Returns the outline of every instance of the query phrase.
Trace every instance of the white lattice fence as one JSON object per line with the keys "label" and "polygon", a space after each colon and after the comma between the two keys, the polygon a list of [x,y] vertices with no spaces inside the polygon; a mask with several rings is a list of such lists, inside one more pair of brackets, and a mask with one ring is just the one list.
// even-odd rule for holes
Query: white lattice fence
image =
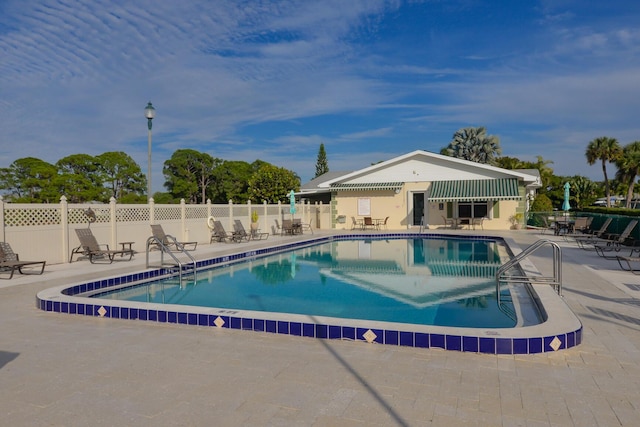
{"label": "white lattice fence", "polygon": [[[114,199],[108,204],[68,204],[63,196],[59,204],[16,204],[6,203],[0,196],[0,239],[9,242],[15,251],[25,259],[44,259],[50,264],[68,262],[70,250],[78,245],[75,229],[91,226],[99,242],[116,249],[121,241],[133,242],[134,249],[140,252],[144,251],[146,240],[151,234],[149,224],[162,224],[166,231],[182,240],[193,240],[203,243],[209,243],[209,231],[207,227],[207,218],[212,215],[231,229],[234,219],[240,219],[245,226],[249,226],[251,211],[256,210],[259,216],[259,226],[264,231],[275,232],[275,222],[289,215],[289,204],[268,205],[258,204],[187,205],[183,202],[179,205],[158,205],[153,203],[149,205],[118,205]],[[320,228],[320,224],[331,224],[329,206],[306,205],[298,204],[296,216],[306,221],[316,219],[315,228]],[[95,221],[91,222],[85,212],[90,208],[95,214]],[[328,220],[317,218],[319,209],[323,211],[319,216],[324,217],[324,209]]]}

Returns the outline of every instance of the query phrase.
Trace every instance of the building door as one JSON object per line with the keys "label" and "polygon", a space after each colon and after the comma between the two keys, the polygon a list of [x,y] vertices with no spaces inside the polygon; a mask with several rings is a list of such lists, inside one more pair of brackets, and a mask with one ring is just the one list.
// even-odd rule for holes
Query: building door
{"label": "building door", "polygon": [[[413,193],[413,225],[419,226],[424,215],[424,193]],[[425,217],[425,223],[427,223],[427,219]]]}

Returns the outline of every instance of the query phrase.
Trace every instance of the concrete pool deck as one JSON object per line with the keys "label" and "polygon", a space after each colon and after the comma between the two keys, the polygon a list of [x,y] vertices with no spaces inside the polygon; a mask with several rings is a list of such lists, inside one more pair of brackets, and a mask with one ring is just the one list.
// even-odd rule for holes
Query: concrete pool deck
{"label": "concrete pool deck", "polygon": [[[640,414],[640,277],[620,270],[616,261],[605,260],[557,237],[525,231],[486,233],[508,238],[524,248],[541,237],[556,241],[563,247],[564,298],[583,324],[583,344],[553,353],[517,356],[493,355],[315,339],[245,331],[68,315],[41,311],[35,307],[35,293],[49,287],[143,269],[145,254],[137,254],[132,262],[117,262],[112,265],[92,265],[85,261],[48,266],[43,276],[19,276],[0,282],[0,417],[3,425],[57,425],[64,426],[103,425],[340,426],[369,426],[546,425],[591,426],[637,425]],[[200,259],[238,248],[234,245],[201,245],[195,253]],[[542,272],[547,267],[550,252],[541,251],[530,258]],[[261,245],[292,238],[271,237],[267,240],[250,244]]]}

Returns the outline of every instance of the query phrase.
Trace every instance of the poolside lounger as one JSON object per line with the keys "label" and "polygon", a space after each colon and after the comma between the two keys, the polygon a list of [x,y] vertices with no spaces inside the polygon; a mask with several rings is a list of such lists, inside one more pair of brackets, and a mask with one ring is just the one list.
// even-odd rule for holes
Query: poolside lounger
{"label": "poolside lounger", "polygon": [[[619,256],[615,256],[622,270],[629,271],[636,275],[640,275],[640,257],[633,257]],[[638,268],[633,268],[632,264],[638,264]]]}
{"label": "poolside lounger", "polygon": [[8,272],[10,276],[5,279],[11,279],[13,276],[16,270],[21,274],[28,274],[23,271],[23,267],[41,265],[40,271],[38,273],[37,268],[35,273],[27,273],[30,274],[42,274],[45,267],[46,261],[20,261],[18,254],[14,252],[9,244],[5,242],[0,242],[0,271]]}
{"label": "poolside lounger", "polygon": [[156,246],[159,247],[161,242],[162,246],[170,250],[177,251],[188,251],[195,250],[197,246],[197,242],[178,242],[174,236],[166,234],[160,224],[151,225],[152,233],[156,240],[157,241]]}
{"label": "poolside lounger", "polygon": [[253,240],[258,240],[267,239],[270,233],[263,233],[256,229],[251,231],[251,233],[247,233],[241,221],[239,220],[234,220],[234,232],[240,239]]}
{"label": "poolside lounger", "polygon": [[133,249],[114,250],[110,250],[108,245],[98,243],[90,228],[84,229],[75,229],[76,234],[80,242],[80,246],[72,250],[70,261],[71,262],[75,254],[81,254],[87,256],[92,264],[97,259],[106,259],[111,263],[112,263],[116,255],[130,255],[127,260],[131,260],[133,253]]}
{"label": "poolside lounger", "polygon": [[[638,222],[637,220],[633,220],[628,223],[623,232],[619,234],[607,233],[602,234],[601,237],[595,238],[594,237],[586,239],[576,239],[576,242],[580,248],[589,250],[592,249],[603,252],[609,252],[617,246],[620,246],[630,239],[630,235]],[[587,245],[593,245],[591,246],[585,246]],[[604,247],[610,247],[607,249]]]}
{"label": "poolside lounger", "polygon": [[227,233],[220,221],[216,220],[214,223],[214,229],[211,236],[211,242],[215,241],[228,243],[229,242],[241,242],[242,238],[234,233]]}

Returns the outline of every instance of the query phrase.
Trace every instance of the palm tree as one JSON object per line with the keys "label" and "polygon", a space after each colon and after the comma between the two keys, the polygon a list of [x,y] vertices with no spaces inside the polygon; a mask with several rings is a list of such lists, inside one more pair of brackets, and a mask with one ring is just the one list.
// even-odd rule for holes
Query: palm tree
{"label": "palm tree", "polygon": [[486,128],[482,127],[474,128],[470,127],[460,129],[454,133],[453,139],[447,147],[441,151],[441,152],[453,157],[459,158],[480,163],[491,164],[495,163],[497,155],[501,154],[500,142],[497,136],[486,134]]}
{"label": "palm tree", "polygon": [[611,207],[610,198],[610,189],[606,166],[606,162],[615,162],[622,154],[622,149],[615,138],[604,137],[600,137],[591,141],[588,145],[586,152],[587,161],[592,166],[597,160],[601,160],[604,177],[605,187],[605,194],[607,202],[607,207]]}
{"label": "palm tree", "polygon": [[588,178],[581,176],[574,176],[571,181],[571,185],[574,192],[574,199],[578,208],[582,208],[582,207],[596,199],[596,193],[598,189],[598,185],[592,181]]}
{"label": "palm tree", "polygon": [[618,169],[616,173],[616,179],[627,186],[626,208],[631,208],[631,201],[633,197],[635,180],[640,171],[640,141],[636,141],[623,147],[622,154],[615,162]]}

